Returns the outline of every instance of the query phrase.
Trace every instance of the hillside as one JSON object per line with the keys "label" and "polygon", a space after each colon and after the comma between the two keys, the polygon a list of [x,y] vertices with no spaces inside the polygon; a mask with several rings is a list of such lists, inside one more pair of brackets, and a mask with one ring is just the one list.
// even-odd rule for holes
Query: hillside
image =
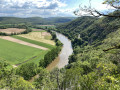
{"label": "hillside", "polygon": [[77,17],[51,17],[49,18],[45,18],[46,22],[47,20],[49,24],[52,23],[59,23],[57,24],[61,23],[64,23],[69,22],[75,19]]}
{"label": "hillside", "polygon": [[0,24],[19,24],[24,23],[36,25],[36,24],[39,25],[43,25],[50,24],[50,25],[58,23],[63,23],[71,21],[74,19],[76,18],[74,18],[70,17],[72,18],[68,17],[56,17],[52,18],[51,16],[51,18],[47,18],[35,17],[24,18],[12,17],[0,17]]}
{"label": "hillside", "polygon": [[[66,86],[69,87],[74,86],[74,89],[83,90],[113,90],[120,89],[120,69],[119,71],[120,65],[120,19],[115,17],[103,17],[99,18],[91,17],[80,17],[73,21],[60,26],[57,26],[57,31],[64,34],[72,40],[74,51],[73,55],[70,56],[69,60],[69,64],[66,68],[66,70],[69,70],[66,73],[66,77],[65,81],[66,83],[70,82],[71,83]],[[69,75],[69,74],[74,74],[70,76]],[[112,14],[116,14],[115,12]],[[75,82],[74,80],[75,77]],[[76,87],[75,85],[76,82]]]}
{"label": "hillside", "polygon": [[69,37],[71,39],[79,38],[78,37],[79,33],[80,35],[81,40],[82,38],[82,42],[85,42],[87,44],[91,44],[95,43],[97,44],[96,42],[99,40],[103,40],[108,34],[117,30],[118,30],[119,27],[120,29],[120,22],[119,18],[107,17],[103,17],[99,19],[98,18],[90,17],[80,17],[75,20],[64,25],[59,26],[57,27],[58,31]]}

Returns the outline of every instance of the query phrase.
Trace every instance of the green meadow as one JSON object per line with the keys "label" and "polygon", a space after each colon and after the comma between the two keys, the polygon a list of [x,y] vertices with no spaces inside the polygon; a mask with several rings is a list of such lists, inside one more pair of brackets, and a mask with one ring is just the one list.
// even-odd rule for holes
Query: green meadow
{"label": "green meadow", "polygon": [[26,61],[29,62],[33,62],[37,64],[39,63],[40,59],[43,59],[45,54],[49,51],[45,51],[37,48],[32,48],[34,47],[27,46],[20,44],[12,42],[6,40],[0,39],[0,59],[5,60],[9,63],[13,65],[23,63]]}

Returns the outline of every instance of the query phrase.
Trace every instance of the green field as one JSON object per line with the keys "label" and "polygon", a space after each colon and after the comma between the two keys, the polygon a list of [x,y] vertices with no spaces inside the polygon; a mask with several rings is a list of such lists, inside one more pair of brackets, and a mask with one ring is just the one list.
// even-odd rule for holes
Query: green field
{"label": "green field", "polygon": [[53,49],[55,46],[41,42],[40,42],[33,40],[22,37],[14,35],[15,36],[11,36],[14,38],[27,42],[41,46],[42,46],[49,49]]}
{"label": "green field", "polygon": [[[49,51],[44,51],[40,49],[35,48],[27,46],[12,42],[6,40],[0,39],[0,59],[5,60],[9,63],[13,65],[14,64],[19,64],[24,62],[25,61],[30,60],[27,62],[35,62],[37,65],[39,63],[40,59],[44,58],[44,55]],[[34,59],[30,59],[33,57],[36,57]]]}

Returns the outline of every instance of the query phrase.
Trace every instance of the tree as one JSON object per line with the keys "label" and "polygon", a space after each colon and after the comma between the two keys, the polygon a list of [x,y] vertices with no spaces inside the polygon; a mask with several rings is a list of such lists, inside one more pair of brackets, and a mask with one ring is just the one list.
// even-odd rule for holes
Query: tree
{"label": "tree", "polygon": [[103,0],[105,1],[101,4],[106,4],[111,7],[114,8],[109,10],[108,8],[109,11],[113,10],[116,11],[116,14],[111,14],[107,13],[107,15],[105,11],[105,13],[103,12],[101,12],[97,10],[94,8],[92,8],[91,4],[91,0],[89,0],[89,4],[91,5],[87,6],[83,6],[85,7],[79,6],[79,10],[74,11],[74,14],[80,16],[82,15],[82,12],[81,11],[85,12],[89,15],[91,15],[97,17],[102,16],[115,17],[120,17],[120,11],[119,13],[120,9],[120,0]]}
{"label": "tree", "polygon": [[37,74],[37,69],[38,69],[36,64],[32,63],[28,63],[21,65],[18,69],[17,67],[16,74],[21,76],[24,77],[25,81],[26,80],[32,79],[30,78],[34,76]]}

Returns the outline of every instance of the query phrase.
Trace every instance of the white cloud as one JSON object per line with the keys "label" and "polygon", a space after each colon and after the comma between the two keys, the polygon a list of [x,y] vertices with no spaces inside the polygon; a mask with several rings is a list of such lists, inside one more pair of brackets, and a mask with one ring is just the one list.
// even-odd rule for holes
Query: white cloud
{"label": "white cloud", "polygon": [[54,9],[54,8],[66,6],[66,4],[61,2],[57,0],[50,0],[52,1],[44,0],[1,0],[1,6],[5,8],[5,7],[12,8],[21,8],[25,9],[26,8],[34,8],[47,9]]}
{"label": "white cloud", "polygon": [[54,15],[56,15],[56,9],[60,9],[59,8],[67,6],[68,5],[64,3],[59,0],[0,0],[0,8],[1,6],[0,10],[0,14],[1,12],[0,16],[4,16],[2,15],[8,16],[6,15],[11,16],[18,16],[22,17],[37,16],[48,17]]}

